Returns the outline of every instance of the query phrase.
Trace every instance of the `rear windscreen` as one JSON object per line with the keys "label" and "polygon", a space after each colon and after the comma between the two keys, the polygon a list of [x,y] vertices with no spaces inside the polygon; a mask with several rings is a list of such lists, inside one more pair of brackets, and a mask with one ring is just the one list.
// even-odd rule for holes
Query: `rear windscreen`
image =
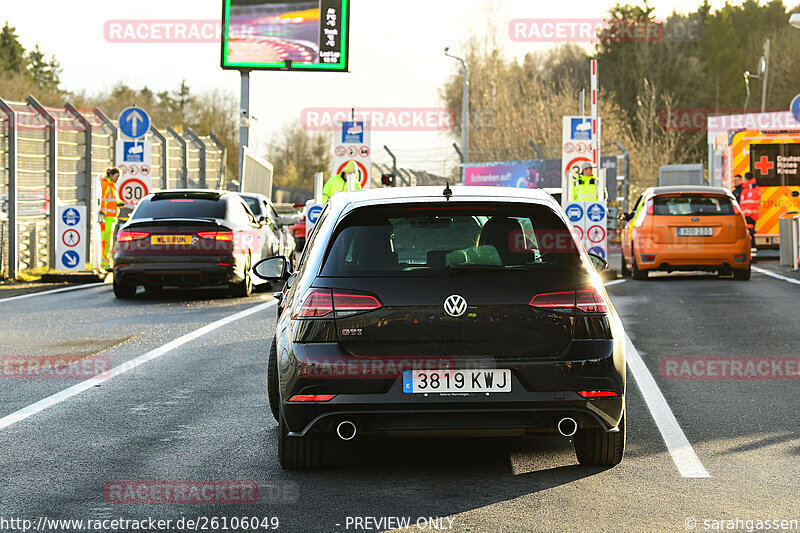
{"label": "rear windscreen", "polygon": [[224,200],[181,198],[152,198],[143,200],[134,213],[132,219],[157,218],[215,218],[224,219],[226,214],[226,206]]}
{"label": "rear windscreen", "polygon": [[323,266],[322,276],[350,276],[411,274],[420,275],[447,275],[458,272],[505,271],[557,268],[578,268],[580,264],[579,254],[570,231],[554,211],[547,207],[528,204],[515,204],[462,206],[425,204],[404,206],[360,208],[346,216],[336,229]]}
{"label": "rear windscreen", "polygon": [[721,196],[687,195],[682,196],[666,197],[655,197],[654,202],[654,215],[683,216],[724,215],[734,215],[733,206],[729,198]]}

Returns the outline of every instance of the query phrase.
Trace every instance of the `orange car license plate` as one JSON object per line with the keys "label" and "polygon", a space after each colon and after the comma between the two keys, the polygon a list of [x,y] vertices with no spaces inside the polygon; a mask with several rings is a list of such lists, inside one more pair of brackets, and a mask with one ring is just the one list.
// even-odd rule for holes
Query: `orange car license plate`
{"label": "orange car license plate", "polygon": [[192,235],[152,235],[151,238],[151,245],[192,245]]}
{"label": "orange car license plate", "polygon": [[713,236],[713,227],[678,227],[678,236]]}

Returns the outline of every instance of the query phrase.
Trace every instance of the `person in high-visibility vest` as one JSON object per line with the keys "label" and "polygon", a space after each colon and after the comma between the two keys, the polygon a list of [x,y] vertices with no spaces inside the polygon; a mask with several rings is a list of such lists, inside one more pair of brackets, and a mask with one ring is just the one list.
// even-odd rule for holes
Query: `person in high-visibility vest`
{"label": "person in high-visibility vest", "polygon": [[755,248],[755,243],[756,223],[760,216],[761,192],[756,180],[751,172],[745,172],[745,180],[740,197],[739,203],[746,220],[748,229],[751,235],[751,248]]}
{"label": "person in high-visibility vest", "polygon": [[356,179],[357,171],[357,167],[354,161],[350,161],[345,166],[340,174],[332,175],[325,183],[323,187],[322,202],[325,203],[329,200],[332,195],[338,192],[347,190],[347,183],[348,177],[353,176],[355,181],[354,186],[356,191],[361,189],[360,181]]}
{"label": "person in high-visibility vest", "polygon": [[591,163],[587,161],[583,164],[581,174],[573,178],[572,185],[572,201],[582,202],[597,201],[598,197],[598,181],[593,175],[593,168]]}
{"label": "person in high-visibility vest", "polygon": [[101,195],[100,199],[101,229],[101,268],[108,270],[111,268],[111,251],[113,243],[114,228],[116,224],[119,211],[119,207],[125,205],[117,200],[116,183],[120,175],[118,168],[109,168],[106,172],[106,176],[101,179]]}

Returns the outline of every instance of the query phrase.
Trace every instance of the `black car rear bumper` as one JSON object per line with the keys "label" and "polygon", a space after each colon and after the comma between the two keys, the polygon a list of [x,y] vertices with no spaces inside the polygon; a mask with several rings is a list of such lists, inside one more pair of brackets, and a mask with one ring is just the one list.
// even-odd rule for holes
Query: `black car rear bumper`
{"label": "black car rear bumper", "polygon": [[223,285],[241,282],[244,274],[244,259],[238,256],[182,255],[173,259],[162,255],[155,258],[114,255],[114,279],[123,284],[161,287],[166,286],[189,287]]}
{"label": "black car rear bumper", "polygon": [[[402,368],[392,376],[374,377],[343,374],[333,377],[309,365],[310,356],[303,349],[311,347],[317,353],[324,347],[335,350],[336,344],[312,345],[293,344],[294,354],[281,360],[281,406],[285,422],[293,435],[304,435],[309,432],[334,433],[337,425],[346,420],[355,423],[359,434],[385,435],[422,434],[524,435],[530,433],[555,433],[558,421],[565,417],[575,418],[579,428],[597,428],[612,432],[617,426],[624,410],[625,370],[624,355],[613,352],[613,342],[596,341],[597,356],[576,360],[477,360],[481,368],[510,369],[512,374],[511,392],[502,393],[412,394],[403,392]],[[306,402],[288,401],[293,395],[336,394],[328,402]],[[584,398],[576,392],[588,390],[615,391],[618,396],[606,398]],[[457,368],[475,368],[476,362],[457,361]],[[345,369],[348,358],[344,356],[338,362],[340,368]],[[363,366],[363,358],[354,358]]]}
{"label": "black car rear bumper", "polygon": [[[294,437],[313,432],[334,434],[339,423],[349,421],[354,423],[360,435],[386,436],[419,435],[522,435],[540,433],[557,433],[557,422],[566,416],[575,419],[579,428],[599,428],[605,431],[614,431],[618,424],[624,407],[624,396],[608,399],[583,399],[572,391],[563,391],[563,395],[570,399],[553,399],[554,394],[530,394],[527,401],[512,401],[502,398],[503,394],[496,394],[478,399],[462,398],[455,400],[451,397],[401,398],[391,395],[340,395],[327,403],[283,403],[283,416]],[[408,396],[398,390],[399,395]]]}

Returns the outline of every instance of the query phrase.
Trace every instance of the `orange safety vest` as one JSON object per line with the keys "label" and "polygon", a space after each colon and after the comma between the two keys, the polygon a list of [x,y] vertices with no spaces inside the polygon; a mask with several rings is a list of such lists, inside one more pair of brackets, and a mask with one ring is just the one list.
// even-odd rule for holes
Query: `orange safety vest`
{"label": "orange safety vest", "polygon": [[758,220],[760,213],[760,207],[761,193],[758,185],[754,178],[745,182],[741,191],[739,203],[744,215],[753,219],[754,220]]}
{"label": "orange safety vest", "polygon": [[100,210],[103,216],[117,218],[119,210],[117,203],[115,183],[107,177],[103,177],[101,180],[101,189]]}

